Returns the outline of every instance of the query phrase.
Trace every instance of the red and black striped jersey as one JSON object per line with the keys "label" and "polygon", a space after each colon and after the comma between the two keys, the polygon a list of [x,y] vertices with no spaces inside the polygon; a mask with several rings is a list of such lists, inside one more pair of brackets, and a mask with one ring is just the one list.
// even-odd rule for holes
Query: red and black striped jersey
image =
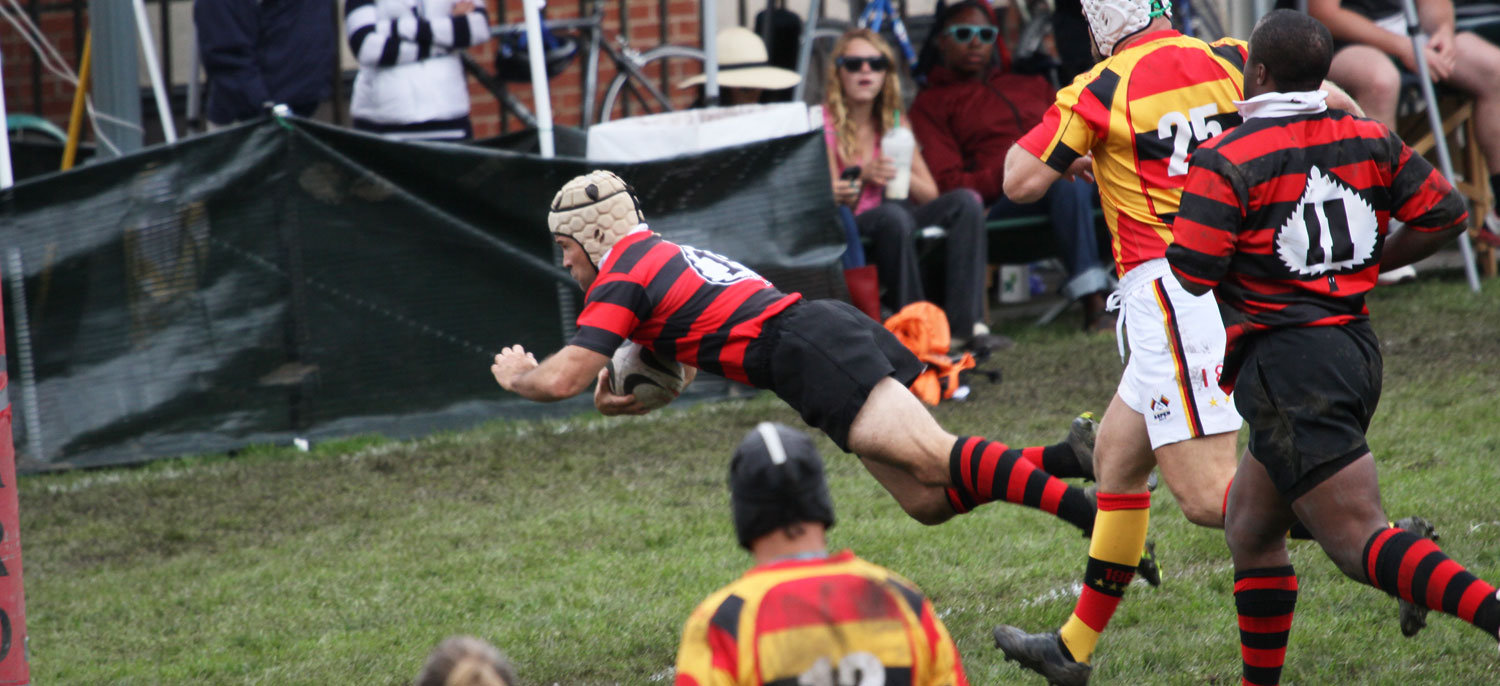
{"label": "red and black striped jersey", "polygon": [[957,649],[931,604],[910,582],[890,571],[860,559],[847,550],[825,559],[784,561],[756,567],[700,604],[686,623],[676,665],[675,686],[797,686],[801,684],[882,684],[886,686],[968,686]]}
{"label": "red and black striped jersey", "polygon": [[1394,216],[1412,230],[1431,232],[1450,228],[1468,219],[1464,203],[1445,178],[1380,123],[1335,110],[1279,117],[1253,117],[1234,130],[1204,144],[1194,153],[1181,208],[1174,224],[1175,242],[1166,254],[1173,270],[1181,279],[1214,288],[1221,302],[1239,312],[1243,321],[1226,316],[1229,345],[1248,332],[1285,327],[1338,325],[1369,317],[1364,295],[1375,286],[1388,222]]}
{"label": "red and black striped jersey", "polygon": [[587,292],[571,344],[610,356],[626,337],[662,355],[705,371],[749,385],[743,366],[747,344],[761,333],[763,323],[801,298],[800,294],[783,294],[768,281],[738,262],[705,250],[674,244],[644,229],[623,237],[604,258],[595,281]]}
{"label": "red and black striped jersey", "polygon": [[1177,209],[1188,168],[1188,156],[1198,144],[1241,123],[1234,102],[1242,97],[1247,43],[1227,38],[1210,44],[1169,29],[1147,33],[1061,90],[1043,120],[1017,143],[1055,170],[1064,171],[1076,159],[1091,152],[1105,218],[1112,235],[1112,250],[1120,276],[1146,261],[1162,257],[1172,238],[1171,221]]}

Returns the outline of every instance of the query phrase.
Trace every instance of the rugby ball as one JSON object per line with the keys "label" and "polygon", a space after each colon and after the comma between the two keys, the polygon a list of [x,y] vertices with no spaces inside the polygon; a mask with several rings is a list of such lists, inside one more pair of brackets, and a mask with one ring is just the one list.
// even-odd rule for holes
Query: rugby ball
{"label": "rugby ball", "polygon": [[607,365],[611,391],[617,395],[633,395],[647,409],[656,409],[669,403],[677,397],[685,385],[684,367],[675,360],[664,357],[633,341],[627,340],[620,345]]}

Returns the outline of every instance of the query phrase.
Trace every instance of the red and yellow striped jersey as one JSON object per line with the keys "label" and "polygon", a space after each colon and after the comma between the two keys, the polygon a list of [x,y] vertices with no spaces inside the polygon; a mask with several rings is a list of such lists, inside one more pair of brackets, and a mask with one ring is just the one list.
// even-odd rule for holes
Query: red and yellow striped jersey
{"label": "red and yellow striped jersey", "polygon": [[890,571],[860,559],[848,550],[827,558],[783,561],[757,567],[701,603],[687,621],[676,664],[676,686],[743,686],[815,684],[884,684],[888,686],[968,686],[956,647],[929,602],[910,582]]}
{"label": "red and yellow striped jersey", "polygon": [[1044,120],[1017,143],[1054,169],[1064,171],[1076,159],[1090,152],[1120,276],[1148,260],[1161,258],[1172,241],[1170,223],[1178,208],[1191,154],[1198,144],[1241,123],[1234,101],[1242,98],[1244,65],[1248,48],[1245,42],[1228,38],[1209,44],[1168,29],[1146,34],[1061,90]]}

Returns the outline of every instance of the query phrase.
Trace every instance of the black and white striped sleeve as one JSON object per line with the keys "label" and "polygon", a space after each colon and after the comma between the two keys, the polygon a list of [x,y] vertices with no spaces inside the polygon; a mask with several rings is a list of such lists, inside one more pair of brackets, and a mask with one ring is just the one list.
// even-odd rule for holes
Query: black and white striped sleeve
{"label": "black and white striped sleeve", "polygon": [[489,37],[488,18],[482,4],[478,4],[473,11],[460,17],[442,17],[430,20],[411,15],[392,20],[381,20],[374,0],[345,0],[345,22],[350,48],[359,63],[365,66],[391,66],[413,62],[485,42]]}
{"label": "black and white striped sleeve", "polygon": [[489,26],[486,12],[481,2],[476,4],[474,10],[462,16],[455,17],[449,16],[425,19],[414,16],[407,16],[395,21],[395,33],[404,40],[416,43],[420,46],[429,45],[459,49],[481,44],[489,39]]}

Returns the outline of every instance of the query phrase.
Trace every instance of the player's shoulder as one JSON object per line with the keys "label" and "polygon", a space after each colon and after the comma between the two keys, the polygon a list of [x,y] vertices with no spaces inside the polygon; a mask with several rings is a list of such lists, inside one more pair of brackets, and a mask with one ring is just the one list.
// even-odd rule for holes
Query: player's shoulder
{"label": "player's shoulder", "polygon": [[1185,50],[1189,60],[1214,60],[1220,62],[1234,72],[1243,73],[1248,56],[1248,42],[1227,36],[1210,42],[1193,36],[1177,35],[1153,42],[1151,50],[1141,54],[1139,61],[1154,66],[1155,62],[1165,59],[1180,63],[1184,60]]}
{"label": "player's shoulder", "polygon": [[745,597],[739,588],[744,578],[720,589],[700,602],[689,617],[688,624],[689,630],[696,626],[701,631],[706,631],[710,625],[718,625],[733,634],[738,623],[739,614],[745,604]]}
{"label": "player's shoulder", "polygon": [[901,596],[909,605],[914,613],[920,613],[926,597],[917,585],[902,575],[892,570],[856,557],[851,560],[851,567],[862,576],[884,587],[889,591]]}

